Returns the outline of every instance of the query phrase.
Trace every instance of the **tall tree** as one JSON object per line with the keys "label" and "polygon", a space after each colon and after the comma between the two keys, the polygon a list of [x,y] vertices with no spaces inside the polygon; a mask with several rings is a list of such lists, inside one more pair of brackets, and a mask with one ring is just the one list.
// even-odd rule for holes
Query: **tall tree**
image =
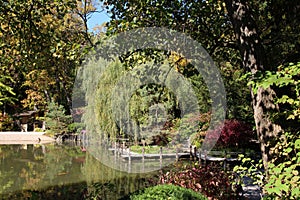
{"label": "tall tree", "polygon": [[[265,65],[265,56],[264,51],[258,31],[257,27],[250,9],[246,1],[235,1],[227,0],[226,5],[235,31],[235,35],[239,44],[239,48],[243,62],[243,66],[251,72],[254,77],[257,73],[265,71],[268,66]],[[273,123],[270,118],[270,111],[278,111],[278,107],[274,103],[274,98],[276,94],[274,90],[270,88],[264,89],[260,87],[255,95],[253,91],[251,93],[252,97],[255,123],[258,137],[261,145],[261,149],[263,158],[264,166],[267,172],[268,165],[268,161],[271,157],[270,152],[270,148],[274,147],[276,138],[281,131],[281,127],[278,125]]]}
{"label": "tall tree", "polygon": [[[284,1],[280,0],[264,1],[226,0],[225,2],[219,1],[193,1],[187,0],[179,1],[159,1],[155,0],[139,1],[124,0],[124,1],[108,0],[104,2],[111,6],[112,21],[110,22],[109,33],[113,33],[141,26],[163,26],[190,34],[192,38],[200,42],[220,65],[226,61],[235,66],[242,66],[251,73],[253,78],[267,70],[274,70],[279,65],[288,62],[296,62],[299,57],[300,47],[300,43],[299,30],[300,32],[299,14],[300,7],[298,1]],[[281,127],[282,123],[278,123],[271,120],[272,114],[279,111],[278,105],[274,104],[274,99],[277,93],[271,88],[264,89],[259,87],[257,93],[251,92],[251,96],[257,133],[260,141],[264,164],[267,172],[268,162],[272,157],[271,150],[282,131]],[[239,55],[235,52],[239,50]]]}
{"label": "tall tree", "polygon": [[[284,5],[282,1],[274,1],[272,6],[265,1],[265,5],[270,5],[269,12],[274,18],[269,19],[265,16],[256,16],[248,2],[243,0],[226,0],[226,6],[235,32],[235,36],[239,45],[239,48],[244,68],[251,72],[253,79],[262,73],[267,70],[271,71],[280,64],[289,61],[295,61],[296,55],[299,55],[299,36],[295,36],[297,30],[299,30],[299,25],[294,18],[298,16],[297,9],[299,10],[299,5],[290,2]],[[270,87],[266,88],[260,87],[256,92],[252,91],[251,93],[257,134],[261,145],[261,149],[263,158],[264,167],[267,173],[268,171],[268,163],[274,155],[274,151],[272,151],[279,139],[283,131],[281,125],[273,121],[271,117],[273,112],[279,112],[278,104],[275,104],[274,99],[276,97],[276,93],[274,89]],[[255,20],[260,18],[265,19],[262,24],[267,25],[267,31],[262,34],[262,29],[258,27]],[[279,26],[281,31],[284,31],[283,37],[278,41],[278,34],[281,35],[278,31]],[[290,38],[284,37],[284,35],[288,35],[295,40],[290,42]],[[275,51],[269,51],[266,53],[263,43],[268,50],[275,49]],[[282,24],[278,21],[278,17],[284,19]],[[279,49],[283,52],[274,57]],[[284,22],[286,26],[290,27],[287,29],[282,27]],[[277,38],[277,45],[274,44],[274,38]],[[282,10],[277,7],[282,5]],[[266,45],[268,40],[271,45]],[[291,46],[296,48],[292,50],[290,48]],[[262,35],[264,40],[266,41],[262,42]]]}
{"label": "tall tree", "polygon": [[[40,0],[34,1],[0,1],[0,11],[1,27],[0,31],[1,59],[0,71],[13,79],[6,84],[11,87],[16,95],[17,102],[16,105],[22,104],[24,108],[31,109],[38,107],[43,110],[47,102],[52,100],[64,105],[67,109],[71,109],[71,101],[72,85],[75,78],[76,69],[80,64],[84,52],[83,50],[89,39],[84,25],[79,16],[81,9],[81,4],[74,0],[62,1],[44,1]],[[15,112],[14,107],[10,112]]]}

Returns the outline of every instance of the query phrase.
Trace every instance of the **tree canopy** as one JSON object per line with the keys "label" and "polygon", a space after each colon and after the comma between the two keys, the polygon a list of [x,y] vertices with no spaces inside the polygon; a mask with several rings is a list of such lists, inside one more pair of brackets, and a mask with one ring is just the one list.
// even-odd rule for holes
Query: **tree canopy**
{"label": "tree canopy", "polygon": [[1,31],[0,29],[1,47],[1,84],[1,96],[6,92],[5,98],[0,103],[5,103],[7,111],[38,108],[45,109],[46,102],[55,101],[63,105],[69,110],[71,109],[71,99],[72,85],[75,77],[76,69],[79,66],[84,54],[84,48],[89,46],[88,41],[90,36],[88,34],[84,23],[80,17],[86,14],[88,10],[84,9],[82,3],[73,0],[67,1],[41,1],[2,1],[0,7]]}

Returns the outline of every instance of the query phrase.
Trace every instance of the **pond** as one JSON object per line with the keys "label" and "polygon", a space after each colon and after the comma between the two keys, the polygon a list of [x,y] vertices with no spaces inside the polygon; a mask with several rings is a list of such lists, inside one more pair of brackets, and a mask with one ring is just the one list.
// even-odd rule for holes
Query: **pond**
{"label": "pond", "polygon": [[118,199],[132,192],[136,191],[149,185],[148,178],[153,177],[152,173],[142,174],[130,174],[112,169],[104,165],[92,156],[84,147],[79,144],[73,143],[64,144],[50,143],[52,144],[10,145],[0,145],[0,195],[1,199],[90,199]]}

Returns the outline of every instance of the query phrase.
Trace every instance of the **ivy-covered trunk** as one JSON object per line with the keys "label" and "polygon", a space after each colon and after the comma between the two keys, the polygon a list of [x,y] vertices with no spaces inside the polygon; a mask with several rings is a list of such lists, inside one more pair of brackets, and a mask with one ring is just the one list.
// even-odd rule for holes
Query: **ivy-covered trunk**
{"label": "ivy-covered trunk", "polygon": [[[226,7],[235,32],[236,39],[238,40],[239,47],[244,67],[252,73],[253,77],[259,73],[267,70],[265,65],[266,59],[263,46],[262,46],[255,22],[246,0],[226,0]],[[252,101],[254,112],[254,116],[258,137],[261,147],[262,157],[267,179],[268,179],[268,163],[272,158],[271,148],[275,146],[278,136],[281,132],[281,127],[271,121],[270,116],[273,111],[278,111],[278,107],[274,103],[274,98],[276,95],[275,91],[271,88],[263,89],[265,88],[260,88],[256,91],[252,90],[251,94],[252,96]]]}

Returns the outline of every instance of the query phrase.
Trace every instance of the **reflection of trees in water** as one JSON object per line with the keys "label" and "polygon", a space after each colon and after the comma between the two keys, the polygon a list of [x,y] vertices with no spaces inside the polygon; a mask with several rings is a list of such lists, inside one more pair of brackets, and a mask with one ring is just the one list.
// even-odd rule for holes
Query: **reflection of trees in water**
{"label": "reflection of trees in water", "polygon": [[37,190],[27,190],[17,191],[13,193],[3,194],[1,196],[2,199],[73,199],[85,199],[86,189],[87,187],[86,182],[81,182],[77,183],[51,186],[43,189]]}
{"label": "reflection of trees in water", "polygon": [[19,190],[33,190],[31,189],[40,190],[46,188],[52,185],[64,185],[68,183],[75,183],[83,180],[83,177],[80,177],[80,163],[73,162],[73,157],[79,157],[82,153],[79,147],[75,148],[66,146],[61,146],[49,145],[45,146],[41,145],[4,145],[0,147],[1,151],[6,151],[3,155],[0,163],[1,167],[0,173],[1,181],[0,193],[13,193]]}
{"label": "reflection of trees in water", "polygon": [[[6,169],[1,168],[0,173],[0,194],[4,193],[4,191],[8,188],[9,188],[13,185],[14,181],[8,179],[11,177],[15,174],[14,168],[10,167]],[[13,152],[12,150],[11,150],[13,146],[0,146],[0,155],[1,157],[0,161],[0,165],[6,164],[6,158],[10,156]]]}
{"label": "reflection of trees in water", "polygon": [[6,153],[2,155],[0,175],[1,184],[0,192],[1,194],[14,191],[19,189],[26,189],[35,187],[38,188],[39,182],[44,176],[43,169],[40,168],[41,164],[39,153],[37,153],[37,148],[33,145],[1,145],[0,150]]}
{"label": "reflection of trees in water", "polygon": [[91,155],[87,154],[85,163],[82,167],[82,172],[86,178],[88,186],[88,197],[100,197],[104,199],[118,199],[125,195],[136,191],[140,189],[144,188],[149,185],[148,179],[154,175],[150,173],[146,174],[130,174],[112,169],[112,168],[108,167],[97,160]]}
{"label": "reflection of trees in water", "polygon": [[10,199],[18,199],[36,197],[39,199],[53,199],[57,198],[62,199],[79,199],[84,196],[89,197],[98,197],[110,199],[123,196],[146,186],[146,175],[132,174],[122,173],[112,169],[104,165],[87,152],[82,152],[80,146],[56,145],[53,144],[44,146],[40,145],[0,145],[0,154],[2,159],[0,161],[0,193],[3,198]]}

